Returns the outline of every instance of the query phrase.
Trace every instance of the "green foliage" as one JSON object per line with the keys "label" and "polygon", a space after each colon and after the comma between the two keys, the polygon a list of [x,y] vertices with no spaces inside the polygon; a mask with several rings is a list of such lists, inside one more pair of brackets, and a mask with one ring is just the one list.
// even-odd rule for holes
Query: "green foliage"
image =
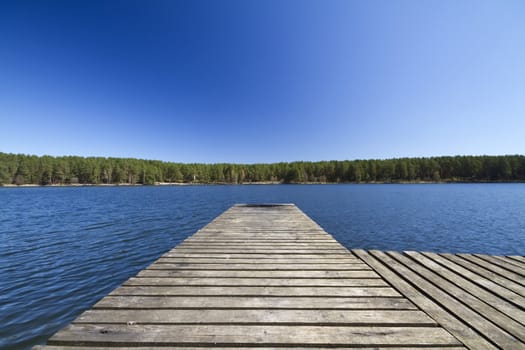
{"label": "green foliage", "polygon": [[301,162],[262,164],[187,164],[127,158],[79,157],[72,156],[60,157],[44,156],[40,157],[27,155],[0,153],[0,185],[11,184],[21,185],[26,184],[52,185],[59,184],[135,184],[176,183],[227,183],[231,184],[265,182],[296,183],[399,182],[441,181],[448,182],[488,182],[525,181],[525,155],[490,156],[468,156],[417,158],[405,158],[382,160],[372,160]]}

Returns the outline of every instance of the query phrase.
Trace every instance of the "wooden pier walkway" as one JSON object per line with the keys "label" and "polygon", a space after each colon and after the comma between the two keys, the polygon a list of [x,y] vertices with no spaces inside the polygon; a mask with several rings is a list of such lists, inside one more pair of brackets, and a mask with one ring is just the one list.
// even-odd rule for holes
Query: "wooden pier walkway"
{"label": "wooden pier walkway", "polygon": [[458,255],[410,252],[403,253],[359,250],[348,251],[294,205],[239,205],[234,206],[103,299],[65,328],[50,338],[44,350],[62,350],[135,348],[141,350],[158,348],[195,350],[204,348],[243,349],[293,348],[430,349],[525,349],[525,258],[521,256]]}

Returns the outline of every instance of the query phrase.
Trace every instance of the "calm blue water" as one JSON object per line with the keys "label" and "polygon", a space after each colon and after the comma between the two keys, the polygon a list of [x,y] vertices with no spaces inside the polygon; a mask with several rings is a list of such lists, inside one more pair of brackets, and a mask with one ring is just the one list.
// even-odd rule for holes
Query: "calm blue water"
{"label": "calm blue water", "polygon": [[453,185],[328,185],[133,187],[36,188],[0,188],[0,349],[23,349],[42,342],[116,287],[235,203],[278,202],[294,203],[348,248],[395,250],[413,250],[525,255],[525,184],[457,184]]}

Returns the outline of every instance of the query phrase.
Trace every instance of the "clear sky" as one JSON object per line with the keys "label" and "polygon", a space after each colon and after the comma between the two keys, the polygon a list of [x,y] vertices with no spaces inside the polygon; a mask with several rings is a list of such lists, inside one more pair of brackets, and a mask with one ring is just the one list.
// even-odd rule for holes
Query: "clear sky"
{"label": "clear sky", "polygon": [[0,2],[0,152],[33,154],[130,157],[182,162],[220,162],[249,163],[303,160],[358,159],[448,155],[525,154],[525,1],[486,0],[342,1],[327,0],[153,1],[105,1],[4,0]]}

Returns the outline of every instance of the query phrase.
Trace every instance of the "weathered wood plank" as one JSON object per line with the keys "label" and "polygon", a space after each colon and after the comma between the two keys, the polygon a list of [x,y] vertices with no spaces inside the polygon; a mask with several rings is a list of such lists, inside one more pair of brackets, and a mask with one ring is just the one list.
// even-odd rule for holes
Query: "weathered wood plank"
{"label": "weathered wood plank", "polygon": [[337,287],[244,287],[240,286],[232,287],[203,287],[173,286],[169,287],[155,286],[122,286],[113,291],[110,295],[162,295],[167,296],[171,295],[202,296],[299,296],[336,297],[359,297],[357,296],[370,297],[376,296],[381,297],[398,297],[401,295],[389,287],[347,287],[343,288]]}
{"label": "weathered wood plank", "polygon": [[125,286],[258,286],[262,287],[269,286],[279,286],[283,287],[292,286],[301,286],[305,287],[310,286],[352,287],[368,287],[389,286],[383,280],[379,279],[303,279],[289,278],[287,279],[261,278],[181,278],[162,277],[164,278],[148,277],[146,278],[136,277],[130,279],[123,284]]}
{"label": "weathered wood plank", "polygon": [[[282,220],[273,219],[263,212],[263,221],[256,217],[241,219],[245,221],[241,222],[239,217],[229,221],[213,221],[198,232],[209,231],[225,231],[235,233],[241,233],[246,232],[250,233],[273,232],[287,232],[291,231],[303,234],[323,232],[322,229],[314,225],[309,225],[309,223],[299,219],[292,214],[290,218],[296,221],[293,223],[288,223]],[[232,220],[237,220],[240,222],[235,222]],[[233,213],[228,214],[239,215]]]}
{"label": "weathered wood plank", "polygon": [[273,264],[308,264],[312,265],[325,264],[363,264],[360,260],[354,258],[342,259],[333,259],[329,258],[319,259],[300,259],[288,258],[274,259],[270,261],[266,261],[263,259],[244,259],[240,258],[232,259],[210,258],[182,258],[162,257],[157,260],[157,263],[174,263],[179,264],[179,263],[202,264],[246,264],[251,265],[271,262]]}
{"label": "weathered wood plank", "polygon": [[309,242],[305,243],[291,242],[233,242],[235,243],[227,242],[226,243],[213,241],[201,242],[191,242],[185,241],[178,245],[178,248],[186,248],[217,247],[240,248],[252,247],[266,249],[279,248],[283,248],[288,249],[288,247],[301,248],[301,247],[310,248],[318,248],[327,249],[331,248],[344,249],[344,247],[340,244],[336,242]]}
{"label": "weathered wood plank", "polygon": [[[485,338],[481,336],[469,326],[458,319],[436,302],[420,292],[418,288],[434,290],[434,287],[428,282],[412,272],[407,268],[384,253],[379,251],[371,251],[370,253],[363,250],[353,250],[351,251],[362,259],[406,297],[425,312],[456,337],[465,345],[472,349],[498,349],[494,345]],[[439,295],[440,291],[434,291]],[[401,279],[399,275],[404,276]],[[417,285],[418,289],[413,285]]]}
{"label": "weathered wood plank", "polygon": [[326,237],[327,233],[321,228],[309,227],[280,227],[280,225],[273,224],[273,226],[260,227],[256,228],[255,225],[263,225],[259,222],[252,225],[254,226],[238,226],[222,224],[216,222],[212,222],[200,230],[195,233],[201,235],[224,235],[247,234],[262,235],[266,233],[274,233],[275,235],[283,233],[284,234],[313,235],[317,235]]}
{"label": "weathered wood plank", "polygon": [[[417,252],[406,252],[404,253],[421,265],[411,265],[412,269],[435,284],[439,288],[460,300],[467,305],[504,330],[525,343],[525,327],[514,320],[519,319],[525,321],[525,313],[521,311],[494,295],[483,289],[478,287],[464,278],[442,267],[428,258]],[[503,313],[500,309],[504,311],[509,314]],[[405,262],[409,262],[408,258]]]}
{"label": "weathered wood plank", "polygon": [[476,256],[469,254],[457,254],[461,257],[467,260],[484,268],[502,276],[520,285],[525,287],[525,282],[522,276],[499,266],[497,264],[493,264],[488,261]]}
{"label": "weathered wood plank", "polygon": [[[129,347],[122,347],[116,346],[106,347],[94,346],[96,347],[78,346],[63,346],[35,346],[34,350],[114,350],[129,350]],[[279,346],[278,350],[333,350],[333,347],[304,346],[284,347]],[[373,347],[373,350],[422,350],[422,346],[412,347],[413,346],[394,347],[390,345],[386,347]],[[213,346],[209,346],[205,349],[236,350],[254,350],[254,347],[243,347],[237,346],[233,347]],[[161,350],[203,350],[203,347],[195,347],[187,346],[181,347],[167,346],[163,346]],[[337,349],[344,350],[372,350],[369,346],[363,345],[365,346],[352,346],[351,348],[342,346],[338,346]],[[425,346],[423,350],[444,350],[444,346]],[[159,350],[159,347],[133,347],[133,350]],[[446,350],[465,350],[468,348],[456,346],[450,346],[446,345]],[[262,347],[258,346],[256,350],[276,350],[276,347]]]}
{"label": "weathered wood plank", "polygon": [[232,238],[217,236],[203,237],[198,235],[196,236],[191,236],[183,241],[189,243],[234,243],[232,244],[241,243],[247,243],[251,242],[256,244],[261,243],[328,243],[335,243],[340,244],[334,238],[327,236],[323,238],[319,238],[317,239],[313,238],[295,239],[288,239],[281,237],[272,239],[263,237],[259,238],[249,238],[245,239],[237,238]]}
{"label": "weathered wood plank", "polygon": [[182,270],[178,269],[172,270],[154,270],[147,269],[139,272],[138,277],[204,277],[227,278],[297,278],[359,278],[375,278],[379,279],[380,277],[377,273],[371,270],[356,270],[348,271],[326,270],[288,271],[279,270],[281,271],[235,270]]}
{"label": "weathered wood plank", "polygon": [[[129,347],[109,346],[105,347],[99,346],[69,346],[60,345],[56,346],[37,346],[33,348],[36,350],[129,350]],[[333,350],[333,347],[313,347],[296,346],[292,347],[279,347],[278,350]],[[379,346],[372,349],[377,350],[422,350],[420,346],[414,347],[408,346],[410,347],[402,346],[404,347],[391,346],[383,347]],[[236,350],[254,350],[254,347],[243,347],[237,346],[233,347],[213,346],[209,346],[205,349]],[[181,347],[167,346],[163,346],[161,350],[203,350],[203,347],[195,347],[187,346]],[[365,346],[339,347],[338,345],[337,349],[342,350],[372,350],[369,346],[363,345]],[[159,348],[157,347],[138,346],[140,347],[133,347],[133,350],[159,350]],[[444,346],[433,347],[435,346],[425,346],[424,350],[444,350]],[[446,346],[446,350],[466,350],[466,347]],[[275,347],[261,347],[257,346],[256,350],[276,350]]]}
{"label": "weathered wood plank", "polygon": [[509,255],[511,256],[507,256],[507,257],[523,263],[525,264],[525,257],[523,256]]}
{"label": "weathered wood plank", "polygon": [[[490,306],[479,301],[474,298],[467,293],[457,290],[449,283],[445,280],[440,278],[427,269],[397,252],[389,252],[389,255],[413,271],[419,273],[427,279],[432,281],[432,283],[425,283],[424,286],[418,284],[425,292],[437,301],[450,312],[485,335],[490,335],[490,340],[503,349],[523,349],[523,343],[507,332],[481,316],[478,312],[481,312],[486,315],[495,310],[493,308],[489,311]],[[405,271],[404,276],[409,279],[420,278],[414,273]],[[502,319],[501,315],[493,314],[493,318],[500,324]],[[471,309],[474,304],[478,309]],[[453,294],[451,295],[447,294],[444,290]],[[468,306],[462,303],[466,301]]]}
{"label": "weathered wood plank", "polygon": [[[286,233],[302,235],[318,235],[323,233],[323,230],[315,227],[309,227],[300,222],[296,225],[289,225],[280,227],[281,223],[276,222],[276,220],[268,220],[269,222],[258,221],[254,220],[251,221],[247,220],[243,224],[211,222],[210,227],[205,227],[197,233],[224,234],[246,234],[263,235],[267,233],[273,234]],[[255,226],[261,226],[256,228]]]}
{"label": "weathered wood plank", "polygon": [[502,276],[492,271],[482,267],[470,261],[464,257],[462,257],[452,254],[439,254],[442,256],[470,270],[471,271],[492,281],[499,284],[499,285],[512,291],[518,294],[523,297],[525,297],[525,287],[517,283],[512,280]]}
{"label": "weathered wood plank", "polygon": [[525,269],[510,263],[501,260],[496,257],[491,256],[483,254],[475,254],[475,256],[484,260],[492,264],[499,266],[516,274],[520,276],[521,276],[521,281],[525,283]]}
{"label": "weathered wood plank", "polygon": [[[461,266],[435,253],[423,253],[424,255],[441,264],[461,276],[466,278],[489,291],[510,302],[513,304],[525,309],[525,298],[514,292],[496,283]],[[501,310],[505,312],[510,316],[516,319],[515,312],[520,310],[510,305],[502,307],[497,307]],[[522,311],[521,317],[525,316]],[[492,298],[489,293],[489,300]]]}
{"label": "weathered wood plank", "polygon": [[279,270],[296,270],[300,271],[311,270],[337,270],[341,271],[350,270],[371,270],[366,264],[273,264],[269,263],[253,264],[195,264],[181,263],[175,264],[158,262],[148,267],[150,269],[175,269],[198,270],[266,270],[270,271]]}
{"label": "weathered wood plank", "polygon": [[296,249],[286,248],[278,248],[280,247],[272,248],[271,247],[265,248],[230,248],[226,247],[222,248],[205,247],[199,248],[189,248],[177,247],[171,252],[190,253],[244,253],[257,253],[261,254],[276,253],[284,254],[288,253],[295,254],[309,254],[307,253],[316,254],[327,254],[336,253],[340,254],[345,252],[345,250],[340,248],[331,249],[321,248],[317,248],[313,247],[309,248],[304,247]]}
{"label": "weathered wood plank", "polygon": [[178,258],[205,258],[236,259],[255,259],[259,260],[266,259],[304,259],[308,260],[313,259],[322,259],[327,258],[336,259],[351,260],[356,258],[346,253],[339,253],[335,254],[331,253],[319,254],[301,254],[299,253],[295,254],[291,253],[287,254],[272,253],[264,254],[251,254],[237,253],[233,254],[227,253],[182,253],[171,251],[163,255],[163,257]]}
{"label": "weathered wood plank", "polygon": [[[302,234],[289,232],[276,233],[275,231],[267,231],[261,232],[257,234],[251,233],[223,233],[211,234],[207,231],[199,234],[199,239],[210,239],[233,240],[241,240],[245,241],[251,239],[264,241],[273,240],[278,241],[282,240],[286,241],[290,240],[292,241],[299,240],[315,240],[326,239],[326,233],[322,234],[318,233],[306,233]],[[216,235],[221,235],[220,238]]]}
{"label": "weathered wood plank", "polygon": [[311,346],[343,346],[366,345],[371,346],[394,345],[404,345],[413,346],[417,345],[432,346],[460,345],[456,339],[440,327],[360,327],[312,326],[250,326],[194,325],[190,326],[182,325],[138,325],[72,324],[50,338],[49,345],[85,345],[90,343],[94,345],[110,345],[126,346],[130,344],[142,343],[147,346],[204,346],[208,344],[228,346],[243,346],[252,345],[263,346],[300,345],[307,344]]}
{"label": "weathered wood plank", "polygon": [[95,305],[94,309],[205,309],[322,309],[359,310],[363,309],[380,310],[416,310],[415,306],[405,298],[399,297],[332,297],[328,298],[310,297],[280,297],[276,296],[262,297],[249,297],[205,296],[200,297],[196,296],[117,296],[113,294],[102,299]]}
{"label": "weathered wood plank", "polygon": [[88,310],[73,321],[77,324],[86,323],[114,323],[126,324],[130,322],[137,324],[201,324],[276,325],[312,325],[345,326],[385,326],[408,327],[422,327],[437,326],[436,322],[420,311],[392,310],[275,310],[261,309],[257,310],[243,309],[227,309],[211,310],[207,309],[193,310],[164,310]]}
{"label": "weathered wood plank", "polygon": [[216,253],[233,254],[237,253],[244,254],[248,253],[253,254],[270,254],[274,253],[283,254],[341,254],[346,251],[342,249],[316,249],[318,248],[310,249],[231,249],[225,248],[221,249],[217,249],[209,248],[211,249],[203,248],[194,249],[192,248],[175,248],[171,253],[201,253],[199,254]]}
{"label": "weathered wood plank", "polygon": [[525,263],[515,259],[509,258],[511,257],[501,256],[490,256],[492,257],[502,261],[503,262],[507,264],[513,265],[523,270],[524,268],[525,270]]}
{"label": "weathered wood plank", "polygon": [[[212,221],[212,222],[196,232],[198,234],[204,233],[209,234],[217,234],[221,235],[226,234],[260,234],[265,232],[302,234],[309,235],[307,234],[328,235],[321,227],[311,227],[296,225],[295,227],[291,226],[284,226],[280,224],[276,224],[275,222],[268,224],[264,222],[252,222],[249,226],[248,224],[242,225],[235,225],[231,223],[220,223],[216,221]],[[288,217],[293,220],[297,220],[293,214]],[[266,214],[262,214],[265,218],[267,218]]]}

